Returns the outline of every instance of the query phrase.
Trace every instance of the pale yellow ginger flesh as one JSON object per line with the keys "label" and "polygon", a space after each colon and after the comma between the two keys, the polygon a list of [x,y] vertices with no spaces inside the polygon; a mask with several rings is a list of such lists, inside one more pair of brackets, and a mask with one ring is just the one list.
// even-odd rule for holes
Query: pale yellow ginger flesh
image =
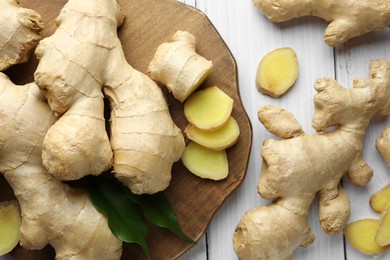
{"label": "pale yellow ginger flesh", "polygon": [[222,126],[229,118],[231,114],[233,107],[233,99],[224,92],[216,86],[212,86],[214,87],[209,87],[202,90],[198,91],[190,96],[187,100],[184,105],[184,112],[185,116],[190,123],[196,127],[203,130],[212,130]]}
{"label": "pale yellow ginger flesh", "polygon": [[208,77],[212,70],[213,66],[212,62],[197,54],[195,48],[196,44],[196,40],[195,36],[185,31],[177,31],[173,36],[170,42],[164,43],[159,46],[152,61],[149,65],[148,70],[152,79],[161,83],[169,89],[172,93],[180,102],[184,102],[203,82]]}
{"label": "pale yellow ginger flesh", "polygon": [[21,215],[18,203],[15,201],[6,201],[4,202],[0,202],[0,256],[9,253],[19,242],[20,237]]}
{"label": "pale yellow ginger flesh", "polygon": [[[88,174],[98,174],[111,167],[116,177],[137,194],[158,192],[167,188],[170,182],[172,165],[181,158],[185,145],[184,138],[180,130],[172,120],[167,103],[161,90],[154,81],[132,67],[127,62],[117,32],[124,19],[124,13],[115,0],[87,0],[81,1],[69,0],[62,10],[57,20],[58,28],[52,36],[41,41],[36,50],[39,63],[35,76],[36,84],[43,90],[51,109],[62,117],[50,128],[43,142],[43,162],[51,174],[60,179],[77,179]],[[103,91],[111,106],[110,129],[110,139],[105,130]]]}
{"label": "pale yellow ginger flesh", "polygon": [[200,145],[194,142],[190,142],[185,149],[181,159],[185,167],[191,172],[197,176],[202,178],[214,180],[220,180],[224,179],[228,176],[229,168],[228,162],[227,155],[225,150],[213,150]]}
{"label": "pale yellow ginger flesh", "polygon": [[303,0],[299,1],[283,0],[253,0],[254,5],[270,20],[274,22],[282,22],[290,20],[294,18],[311,15],[318,17],[330,22],[324,34],[324,39],[327,44],[331,46],[335,46],[341,44],[354,37],[359,36],[372,31],[383,29],[390,26],[390,6],[388,1],[380,0],[356,0],[352,1],[348,0]]}
{"label": "pale yellow ginger flesh", "polygon": [[16,0],[0,0],[0,72],[15,64],[22,63],[27,61],[33,48],[37,45],[40,38],[39,33],[43,28],[43,22],[41,16],[33,10],[22,8]]}
{"label": "pale yellow ginger flesh", "polygon": [[273,97],[279,97],[286,93],[294,84],[298,76],[299,67],[297,57],[293,49],[289,48],[281,48],[272,51],[265,55],[261,60],[258,66],[256,77],[256,83],[258,91],[261,93],[269,95]]}
{"label": "pale yellow ginger flesh", "polygon": [[388,204],[390,204],[390,184],[387,185],[380,190],[371,196],[370,201],[370,205],[373,210],[379,213],[384,212]]}
{"label": "pale yellow ginger flesh", "polygon": [[375,239],[375,240],[379,246],[385,246],[390,245],[390,202],[387,206],[387,207],[382,213],[381,217],[379,221],[378,228]]}
{"label": "pale yellow ginger flesh", "polygon": [[42,164],[42,150],[43,140],[49,128],[54,124],[57,119],[51,111],[38,87],[33,83],[22,86],[15,86],[5,74],[0,73],[0,113],[1,117],[0,124],[0,171],[13,189],[20,206],[22,217],[20,243],[25,249],[41,249],[49,244],[56,250],[56,259],[120,259],[123,244],[113,235],[108,226],[106,217],[97,211],[89,200],[88,194],[85,190],[74,189],[50,176]]}
{"label": "pale yellow ginger flesh", "polygon": [[226,149],[234,145],[237,141],[240,135],[240,130],[239,126],[237,122],[233,117],[229,117],[226,123],[220,127],[214,130],[208,131],[201,130],[190,124],[186,127],[185,132],[187,137],[191,140],[201,145],[211,149],[217,150],[221,150]]}
{"label": "pale yellow ginger flesh", "polygon": [[378,220],[374,219],[364,219],[348,224],[344,231],[345,237],[349,244],[359,251],[367,255],[377,255],[381,254],[387,250],[389,246],[381,246],[376,243],[375,238],[377,232],[378,224]]}
{"label": "pale yellow ginger flesh", "polygon": [[[261,151],[262,159],[262,165],[259,183],[257,188],[259,193],[263,198],[273,200],[270,204],[251,210],[245,214],[237,226],[233,239],[234,247],[239,259],[291,259],[294,251],[299,245],[306,246],[314,240],[308,221],[309,208],[318,193],[319,199],[319,212],[322,228],[326,233],[334,234],[343,230],[348,220],[350,214],[348,197],[339,184],[342,177],[347,173],[350,179],[354,184],[363,185],[367,184],[373,175],[372,170],[363,159],[363,143],[365,130],[368,126],[372,117],[377,114],[385,115],[390,113],[390,63],[382,60],[375,60],[370,63],[370,78],[355,80],[353,88],[345,88],[341,86],[333,79],[325,78],[317,80],[315,87],[318,93],[314,98],[315,110],[312,123],[317,133],[312,135],[300,134],[301,129],[291,114],[286,112],[282,109],[270,106],[260,110],[259,117],[261,122],[267,122],[267,129],[278,136],[286,139],[268,139],[264,141]],[[294,128],[279,121],[293,122]],[[272,120],[270,115],[277,115],[281,114]]]}

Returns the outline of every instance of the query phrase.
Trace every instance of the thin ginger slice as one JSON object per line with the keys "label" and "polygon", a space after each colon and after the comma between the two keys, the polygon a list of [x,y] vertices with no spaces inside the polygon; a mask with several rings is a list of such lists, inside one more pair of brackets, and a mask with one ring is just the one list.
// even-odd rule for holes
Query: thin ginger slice
{"label": "thin ginger slice", "polygon": [[182,156],[182,161],[186,168],[191,172],[197,176],[202,178],[216,180],[221,180],[226,178],[228,174],[229,170],[227,157],[226,150],[213,150],[200,145],[192,141],[186,147]]}
{"label": "thin ginger slice", "polygon": [[387,207],[388,208],[384,211],[383,212],[381,217],[379,221],[379,224],[375,240],[380,246],[385,246],[390,245],[390,204],[388,204]]}
{"label": "thin ginger slice", "polygon": [[260,62],[258,66],[256,77],[257,88],[259,92],[274,97],[279,97],[286,93],[294,84],[298,76],[298,72],[299,68],[297,57],[293,49],[289,48],[280,48],[272,51],[265,55]]}
{"label": "thin ginger slice", "polygon": [[375,239],[377,232],[379,221],[375,219],[362,219],[347,225],[344,231],[345,237],[348,242],[356,249],[361,252],[368,255],[375,255],[382,254],[390,246],[381,246],[377,243]]}
{"label": "thin ginger slice", "polygon": [[187,100],[184,105],[184,113],[189,122],[198,128],[204,130],[212,130],[217,128],[223,125],[227,121],[231,114],[233,107],[233,99],[230,97],[216,86],[214,86],[199,91],[191,95]]}
{"label": "thin ginger slice", "polygon": [[386,207],[390,202],[390,184],[389,184],[371,196],[370,200],[370,204],[373,210],[379,213],[383,212],[386,208]]}
{"label": "thin ginger slice", "polygon": [[214,130],[210,131],[205,131],[197,128],[191,124],[186,127],[185,132],[188,138],[192,140],[201,145],[214,150],[221,150],[226,149],[230,147],[236,143],[238,139],[240,134],[240,130],[239,126],[237,122],[233,117],[229,117],[226,123],[220,127]]}
{"label": "thin ginger slice", "polygon": [[9,253],[19,242],[20,237],[21,215],[18,203],[15,201],[6,201],[0,203],[0,256]]}

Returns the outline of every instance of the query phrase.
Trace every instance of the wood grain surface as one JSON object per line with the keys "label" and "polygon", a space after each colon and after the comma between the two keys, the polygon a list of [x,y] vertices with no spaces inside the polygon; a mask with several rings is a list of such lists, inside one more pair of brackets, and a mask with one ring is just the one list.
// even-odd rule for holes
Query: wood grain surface
{"label": "wood grain surface", "polygon": [[[232,114],[239,123],[241,135],[236,145],[228,149],[229,167],[229,174],[227,179],[218,182],[200,179],[187,171],[180,161],[173,166],[173,176],[170,187],[165,191],[185,233],[196,241],[203,235],[215,213],[225,200],[242,182],[246,174],[252,139],[252,132],[250,122],[241,102],[238,84],[238,76],[236,62],[226,45],[214,27],[205,15],[198,10],[173,0],[124,0],[118,1],[126,13],[126,21],[118,31],[128,62],[135,68],[145,73],[158,45],[169,40],[176,30],[186,30],[197,36],[197,52],[214,63],[214,69],[211,75],[200,88],[217,85],[235,100]],[[165,230],[151,227],[148,241],[153,259],[175,259],[193,245]],[[42,1],[22,0],[21,4],[25,7],[34,9],[43,15],[45,24],[44,37],[52,34],[55,29],[55,18],[66,1],[60,0],[54,1],[46,0]],[[32,59],[29,63],[15,66],[6,72],[15,83],[22,84],[33,81],[33,73],[37,64],[36,59]],[[164,91],[170,105],[170,110],[176,124],[183,130],[188,123],[183,114],[183,105],[174,99],[170,93]],[[42,252],[26,251],[18,247],[13,253],[14,259],[50,259],[54,257],[53,249],[47,248]],[[125,244],[122,259],[147,259],[138,246]],[[0,181],[0,199],[9,198],[10,189],[1,176]]]}

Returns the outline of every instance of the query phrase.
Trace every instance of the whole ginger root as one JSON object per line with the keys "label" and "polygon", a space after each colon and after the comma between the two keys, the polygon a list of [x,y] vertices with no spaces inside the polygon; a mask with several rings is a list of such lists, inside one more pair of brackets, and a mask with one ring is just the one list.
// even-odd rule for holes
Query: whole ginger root
{"label": "whole ginger root", "polygon": [[39,33],[43,28],[43,22],[41,16],[36,12],[30,9],[22,8],[16,0],[0,0],[0,24],[1,28],[0,33],[0,72],[15,64],[22,63],[27,61],[33,48],[37,45],[40,38]]}
{"label": "whole ginger root", "polygon": [[79,189],[74,189],[50,176],[47,171],[42,165],[42,143],[47,131],[55,122],[57,118],[51,111],[38,87],[33,83],[21,86],[14,85],[5,74],[0,73],[0,128],[0,170],[13,189],[20,205],[22,217],[20,244],[27,249],[40,249],[48,244],[52,245],[56,252],[56,259],[120,259],[122,244],[112,233],[109,228],[106,217],[97,211],[90,201],[86,191]]}
{"label": "whole ginger root", "polygon": [[[319,198],[319,213],[322,227],[326,233],[334,234],[344,229],[349,217],[349,202],[348,197],[339,184],[343,175],[347,173],[351,181],[358,185],[366,185],[372,176],[372,170],[364,161],[362,155],[363,140],[366,128],[369,124],[371,117],[377,114],[385,115],[390,113],[390,63],[380,60],[370,62],[370,79],[358,79],[354,81],[354,87],[349,89],[341,87],[334,79],[320,79],[315,83],[315,87],[318,92],[314,99],[315,111],[312,124],[318,133],[313,135],[297,135],[300,131],[300,126],[296,124],[294,119],[286,120],[295,124],[295,130],[284,122],[278,122],[277,118],[289,118],[289,112],[270,106],[260,109],[259,118],[267,129],[283,139],[279,140],[269,139],[264,142],[262,149],[262,156],[263,160],[260,179],[258,185],[258,192],[264,199],[275,199],[273,203],[248,211],[237,226],[234,236],[234,247],[239,259],[291,259],[294,250],[299,246],[307,246],[315,239],[308,223],[308,210],[318,192]],[[285,128],[291,135],[282,132]],[[338,126],[333,130],[328,130],[333,126]]]}
{"label": "whole ginger root", "polygon": [[[184,139],[180,130],[174,123],[170,115],[168,106],[160,88],[148,77],[132,68],[126,61],[121,44],[117,36],[117,27],[122,24],[124,17],[123,11],[115,0],[87,0],[83,1],[69,0],[62,10],[57,20],[58,29],[52,36],[41,41],[35,53],[40,61],[35,76],[35,82],[43,91],[52,110],[62,117],[50,128],[43,142],[43,163],[52,175],[60,179],[77,179],[88,174],[98,174],[113,165],[113,171],[118,179],[129,187],[136,194],[157,192],[165,189],[169,184],[171,177],[171,168],[173,163],[181,158],[184,148]],[[105,128],[103,94],[107,96],[111,106],[110,129],[111,133],[109,141]]]}
{"label": "whole ginger root", "polygon": [[324,39],[327,44],[331,46],[336,46],[343,43],[352,38],[373,31],[383,29],[390,26],[390,6],[388,1],[378,0],[367,1],[365,0],[356,0],[352,1],[348,0],[301,0],[297,1],[283,0],[253,0],[254,5],[270,20],[274,22],[284,22],[298,17],[311,15],[322,18],[330,23],[324,34]]}
{"label": "whole ginger root", "polygon": [[[109,229],[106,217],[95,209],[90,201],[86,191],[79,189],[74,189],[50,176],[42,164],[42,146],[43,140],[49,128],[56,122],[57,118],[51,111],[40,90],[34,82],[21,86],[14,85],[7,76],[0,72],[0,171],[13,189],[20,206],[21,213],[20,244],[27,249],[40,249],[49,244],[56,250],[56,259],[119,259],[122,251],[122,242],[117,239]],[[22,23],[19,29],[6,36],[8,23],[1,23],[0,34],[5,37],[21,40],[18,44],[11,43],[3,45],[0,59],[0,63],[8,65],[0,67],[0,71],[14,63],[24,62],[28,55],[35,46],[39,38],[35,30],[27,30]],[[33,23],[39,20],[39,31],[42,27],[41,21],[38,14],[31,10],[23,10],[18,14],[14,13],[15,17],[22,15],[24,19],[29,19]],[[0,11],[1,20],[5,14],[13,16],[7,10],[15,11],[22,9],[15,4],[10,10],[6,4]],[[11,59],[5,54],[11,54],[18,59]],[[27,42],[22,42],[26,39],[31,39]],[[9,17],[10,22],[13,17]]]}

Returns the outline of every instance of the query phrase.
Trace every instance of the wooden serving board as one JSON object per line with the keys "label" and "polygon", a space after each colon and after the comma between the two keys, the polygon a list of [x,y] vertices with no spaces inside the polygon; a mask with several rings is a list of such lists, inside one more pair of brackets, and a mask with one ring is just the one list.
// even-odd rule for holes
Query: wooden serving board
{"label": "wooden serving board", "polygon": [[[228,154],[230,171],[227,179],[218,182],[200,179],[189,172],[180,161],[173,166],[173,176],[170,187],[165,191],[179,219],[182,228],[192,239],[197,240],[204,234],[212,217],[224,201],[242,182],[246,173],[252,139],[251,125],[242,104],[239,93],[237,69],[234,58],[216,30],[206,16],[198,10],[173,0],[120,0],[119,2],[126,14],[126,21],[118,31],[128,62],[137,69],[145,73],[158,45],[165,41],[169,41],[170,37],[178,30],[186,30],[195,35],[197,39],[197,52],[213,62],[215,68],[202,87],[217,85],[235,100],[232,114],[239,124],[241,135],[236,145],[228,149]],[[163,229],[151,227],[148,242],[151,251],[152,259],[175,259],[193,245]],[[44,16],[45,29],[42,33],[43,37],[51,35],[55,29],[55,19],[66,1],[62,0],[20,0],[21,4],[25,7],[34,9]],[[33,58],[29,63],[15,66],[6,72],[16,84],[22,84],[33,81],[33,73],[38,62]],[[39,252],[22,250],[19,246],[13,253],[14,259],[54,259],[54,251],[49,247]],[[174,99],[163,87],[169,103],[172,116],[177,125],[183,130],[188,123],[183,114],[183,105]],[[135,245],[125,244],[122,259],[147,259],[139,247]],[[0,178],[0,199],[9,198],[10,189],[4,180]]]}

